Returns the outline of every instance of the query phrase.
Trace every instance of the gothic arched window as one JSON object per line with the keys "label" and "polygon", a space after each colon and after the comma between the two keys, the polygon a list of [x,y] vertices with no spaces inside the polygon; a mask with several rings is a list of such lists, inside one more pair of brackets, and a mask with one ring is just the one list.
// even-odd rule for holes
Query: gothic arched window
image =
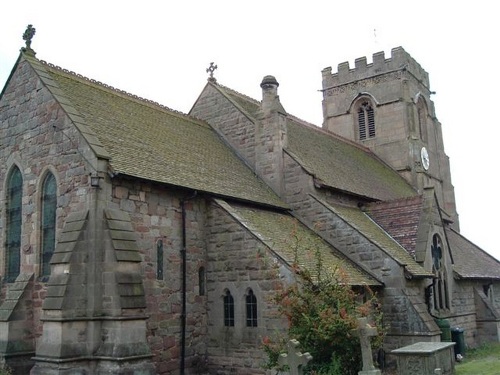
{"label": "gothic arched window", "polygon": [[374,138],[376,134],[375,131],[375,116],[373,107],[371,103],[367,100],[362,100],[359,106],[357,111],[358,123],[358,127],[359,139],[362,140],[369,138]]}
{"label": "gothic arched window", "polygon": [[444,251],[443,244],[439,235],[434,233],[432,240],[431,248],[432,262],[432,267],[435,278],[433,286],[434,306],[435,310],[449,309],[449,300],[448,285],[446,275],[446,271],[444,259]]}
{"label": "gothic arched window", "polygon": [[226,290],[226,292],[223,299],[224,309],[224,325],[227,326],[234,326],[234,300],[229,290]]}
{"label": "gothic arched window", "polygon": [[257,327],[257,301],[256,297],[251,289],[247,292],[246,299],[246,326],[249,327]]}
{"label": "gothic arched window", "polygon": [[55,177],[52,173],[48,173],[45,178],[42,185],[41,210],[41,276],[46,276],[50,275],[50,261],[55,249],[56,218],[57,198],[57,190]]}
{"label": "gothic arched window", "polygon": [[6,209],[6,218],[7,222],[6,229],[6,282],[13,282],[20,273],[20,256],[21,242],[22,220],[22,188],[23,182],[21,173],[18,167],[14,167],[10,174],[7,184]]}

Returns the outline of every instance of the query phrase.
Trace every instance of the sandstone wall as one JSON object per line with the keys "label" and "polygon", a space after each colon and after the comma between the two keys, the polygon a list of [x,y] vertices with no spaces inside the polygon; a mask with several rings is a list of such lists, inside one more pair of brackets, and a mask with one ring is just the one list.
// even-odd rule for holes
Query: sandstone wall
{"label": "sandstone wall", "polygon": [[[285,328],[284,321],[277,316],[277,308],[272,299],[277,291],[283,287],[279,265],[262,243],[219,207],[215,206],[209,212],[209,229],[207,246],[208,260],[207,278],[208,294],[208,351],[211,373],[222,374],[265,374],[263,367],[266,357],[262,349],[262,339],[266,336],[271,336],[279,330]],[[245,313],[245,297],[251,288],[257,298],[258,310],[258,327],[247,327]],[[235,310],[235,320],[234,327],[225,327],[223,319],[223,297],[227,289],[234,298]]]}
{"label": "sandstone wall", "polygon": [[[34,274],[34,280],[31,292],[33,325],[30,329],[35,338],[40,336],[42,327],[40,320],[42,301],[46,293],[46,279],[40,278],[40,245],[41,235],[40,231],[41,219],[40,214],[41,186],[44,176],[49,172],[54,174],[57,184],[57,238],[67,215],[71,210],[83,210],[88,206],[89,182],[89,175],[93,170],[82,156],[91,159],[89,149],[79,134],[69,123],[69,119],[26,62],[21,61],[7,86],[0,103],[0,132],[1,136],[0,149],[0,207],[5,207],[6,201],[5,183],[9,173],[15,165],[19,168],[23,178],[21,260],[21,273]],[[0,215],[0,243],[5,244],[6,229],[5,216]],[[0,257],[0,273],[3,277],[5,267],[5,257]],[[5,282],[2,286],[2,293],[5,293]]]}

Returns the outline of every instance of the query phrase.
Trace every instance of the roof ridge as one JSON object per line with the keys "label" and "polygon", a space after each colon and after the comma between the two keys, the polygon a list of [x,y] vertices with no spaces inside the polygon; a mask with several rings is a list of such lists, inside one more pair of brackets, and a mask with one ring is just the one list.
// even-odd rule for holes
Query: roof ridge
{"label": "roof ridge", "polygon": [[249,96],[235,90],[224,85],[222,85],[217,82],[218,83],[211,83],[215,85],[215,86],[219,86],[222,89],[227,90],[243,98],[244,99],[251,100],[255,104],[260,105],[261,103],[261,102]]}
{"label": "roof ridge", "polygon": [[[312,123],[287,112],[287,117],[297,122],[301,125],[308,127],[326,134],[356,147],[364,151],[366,151],[374,155],[375,155],[369,148],[356,142],[346,138]],[[255,104],[260,105],[261,102],[249,96],[239,92],[231,88],[221,84],[217,83],[211,83],[221,88],[222,89],[227,90],[243,98],[251,101]]]}
{"label": "roof ridge", "polygon": [[203,120],[185,113],[181,111],[173,109],[156,101],[142,97],[124,90],[117,88],[97,80],[88,77],[46,61],[44,60],[38,60],[41,64],[55,70],[72,77],[78,79],[83,83],[93,85],[110,91],[114,93],[136,101],[145,105],[152,107],[156,107],[170,112],[175,115],[177,115],[194,120],[206,123]]}

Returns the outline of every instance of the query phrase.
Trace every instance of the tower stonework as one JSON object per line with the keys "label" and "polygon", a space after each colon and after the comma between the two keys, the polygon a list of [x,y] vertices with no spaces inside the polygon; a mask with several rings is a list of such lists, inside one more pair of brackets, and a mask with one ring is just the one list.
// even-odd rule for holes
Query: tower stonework
{"label": "tower stonework", "polygon": [[397,171],[421,193],[424,188],[434,188],[437,198],[447,220],[451,221],[454,228],[459,229],[454,190],[451,180],[449,157],[445,154],[441,125],[435,114],[434,104],[430,98],[433,93],[430,88],[428,73],[401,47],[392,49],[390,58],[386,59],[383,51],[373,54],[373,62],[368,64],[366,57],[356,59],[354,69],[350,69],[348,61],[338,65],[338,71],[333,74],[331,66],[322,70],[323,112],[323,128],[366,146]]}

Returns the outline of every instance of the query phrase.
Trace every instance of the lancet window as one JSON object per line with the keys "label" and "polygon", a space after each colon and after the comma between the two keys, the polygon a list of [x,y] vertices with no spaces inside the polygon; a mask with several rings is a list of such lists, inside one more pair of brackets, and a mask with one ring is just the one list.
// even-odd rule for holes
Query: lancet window
{"label": "lancet window", "polygon": [[250,289],[247,294],[246,297],[246,326],[249,327],[257,327],[257,299],[252,290]]}
{"label": "lancet window", "polygon": [[50,275],[50,261],[55,249],[56,227],[57,192],[56,180],[52,173],[48,173],[45,177],[42,186],[41,209],[41,277]]}
{"label": "lancet window", "polygon": [[441,238],[438,234],[434,234],[432,240],[431,251],[433,264],[432,267],[435,278],[433,286],[433,300],[434,308],[437,310],[449,309],[449,296],[446,269],[444,259],[444,247]]}
{"label": "lancet window", "polygon": [[227,326],[234,326],[234,299],[229,290],[226,290],[223,301],[224,307],[224,325]]}
{"label": "lancet window", "polygon": [[13,282],[20,273],[20,267],[22,220],[22,194],[23,180],[19,168],[14,167],[9,175],[7,184],[6,209],[6,260],[5,258],[6,264],[5,277],[7,282]]}

